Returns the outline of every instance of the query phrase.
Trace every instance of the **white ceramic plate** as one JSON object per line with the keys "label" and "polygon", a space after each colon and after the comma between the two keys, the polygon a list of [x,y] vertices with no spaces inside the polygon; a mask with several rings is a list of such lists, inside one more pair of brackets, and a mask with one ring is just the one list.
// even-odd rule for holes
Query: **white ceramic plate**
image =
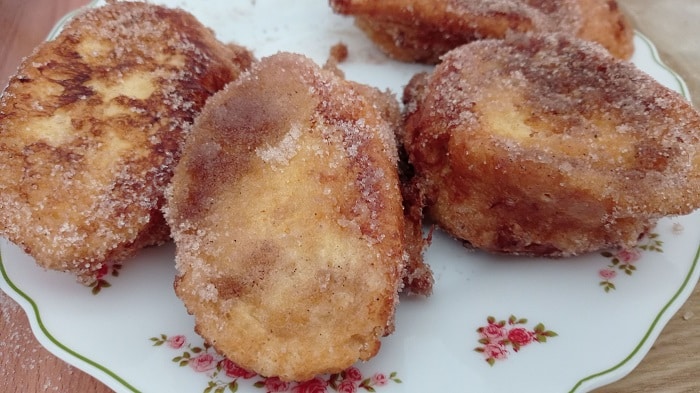
{"label": "white ceramic plate", "polygon": [[[468,251],[442,233],[437,233],[426,257],[434,270],[436,281],[433,296],[427,299],[403,297],[398,310],[395,335],[385,338],[379,356],[338,375],[326,375],[304,385],[286,384],[241,371],[202,345],[202,340],[193,331],[193,321],[172,291],[174,246],[146,249],[116,272],[109,272],[95,289],[77,285],[71,275],[42,270],[15,246],[3,240],[0,287],[24,307],[38,340],[57,356],[93,375],[118,392],[256,392],[279,391],[312,392],[332,391],[423,392],[510,392],[517,391],[562,392],[585,392],[623,377],[640,362],[664,326],[690,294],[700,274],[697,263],[700,241],[700,218],[695,214],[661,221],[651,238],[645,239],[638,249],[617,255],[600,253],[566,260],[549,260],[501,257]],[[260,57],[282,50],[304,53],[323,64],[331,46],[341,41],[348,45],[351,54],[342,66],[348,78],[399,92],[412,74],[427,67],[397,63],[386,59],[353,25],[351,20],[332,14],[325,1],[221,0],[208,2],[173,0],[160,3],[185,8],[215,30],[220,39],[247,45]],[[634,62],[662,83],[688,96],[682,80],[660,62],[651,42],[637,34]],[[508,336],[506,344],[496,344]]]}

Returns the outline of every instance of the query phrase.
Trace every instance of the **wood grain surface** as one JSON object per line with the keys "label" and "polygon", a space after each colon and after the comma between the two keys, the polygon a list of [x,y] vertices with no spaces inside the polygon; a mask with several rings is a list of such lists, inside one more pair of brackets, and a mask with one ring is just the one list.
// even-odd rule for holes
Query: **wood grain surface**
{"label": "wood grain surface", "polygon": [[[70,393],[106,393],[112,391],[95,379],[55,357],[41,347],[32,334],[25,313],[8,296],[0,291],[0,392],[7,393],[47,392]],[[700,287],[696,287],[691,297],[665,328],[649,353],[635,370],[619,381],[597,390],[602,393],[651,392],[686,393],[700,391]],[[618,0],[640,30],[656,44],[664,60],[684,77],[690,88],[695,106],[700,105],[700,7],[699,0]],[[66,13],[85,4],[89,0],[0,0],[0,86],[4,87],[10,75],[14,72],[22,57],[28,55],[34,47],[44,39],[54,24]],[[564,359],[561,367],[567,367]]]}

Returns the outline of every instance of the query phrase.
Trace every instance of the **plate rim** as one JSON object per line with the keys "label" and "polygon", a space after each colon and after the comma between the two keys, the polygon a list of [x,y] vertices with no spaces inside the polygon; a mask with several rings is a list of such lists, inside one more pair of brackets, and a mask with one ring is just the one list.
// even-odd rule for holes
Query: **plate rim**
{"label": "plate rim", "polygon": [[[653,344],[669,321],[687,300],[700,279],[698,264],[700,260],[700,240],[698,240],[693,260],[681,285],[657,313],[639,342],[627,356],[611,367],[588,375],[578,380],[568,392],[575,393],[592,389],[607,385],[623,378],[636,368],[649,351],[644,346]],[[0,277],[9,288],[0,285],[0,290],[18,302],[29,321],[32,332],[43,347],[60,359],[80,369],[89,375],[97,379],[112,389],[125,388],[128,392],[139,393],[143,392],[108,367],[69,347],[54,337],[44,324],[39,307],[34,299],[17,286],[7,273],[2,256],[2,249],[0,245]],[[662,60],[657,48],[647,36],[635,29],[634,35],[640,38],[650,51],[653,61],[672,76],[678,87],[678,93],[690,102],[690,92],[685,80]],[[47,35],[46,40],[52,40],[71,18],[87,9],[93,8],[101,4],[103,0],[91,0],[90,2],[68,13],[59,19]]]}
{"label": "plate rim", "polygon": [[678,93],[682,95],[687,100],[690,102],[691,98],[690,90],[685,81],[678,72],[666,64],[660,55],[658,49],[651,39],[637,29],[634,30],[634,35],[640,38],[645,45],[647,46],[651,53],[653,60],[673,77],[677,83],[679,88]]}
{"label": "plate rim", "polygon": [[[589,384],[591,388],[595,388],[607,385],[623,378],[636,368],[646,355],[648,350],[642,350],[646,344],[652,345],[658,337],[670,319],[682,306],[686,302],[695,286],[700,278],[698,274],[698,262],[700,259],[700,241],[698,241],[697,247],[690,267],[681,285],[659,311],[654,318],[646,332],[631,352],[618,363],[604,370],[593,373],[579,380],[568,393],[572,393],[580,391],[579,389]],[[612,375],[617,371],[622,371],[621,375]],[[602,378],[610,376],[612,378],[606,381]],[[623,370],[624,366],[631,366],[628,370]],[[600,383],[595,384],[597,378],[601,378]],[[684,294],[687,290],[688,294]]]}
{"label": "plate rim", "polygon": [[[4,292],[18,303],[26,315],[29,321],[31,329],[35,337],[42,345],[46,349],[62,360],[79,368],[88,374],[100,380],[111,388],[115,387],[110,381],[115,381],[132,392],[137,393],[142,392],[133,386],[125,379],[107,367],[69,347],[53,336],[46,326],[44,325],[38,305],[33,298],[17,286],[7,273],[4,263],[2,253],[2,249],[0,246],[0,276],[4,282],[9,286],[13,293],[8,292],[0,285],[0,291]],[[99,371],[103,374],[98,375],[85,368],[86,365],[90,369]],[[72,363],[66,355],[70,356]]]}
{"label": "plate rim", "polygon": [[[628,355],[616,364],[606,369],[587,375],[574,384],[569,393],[579,392],[582,387],[589,385],[593,388],[604,386],[619,380],[626,376],[637,367],[647,354],[649,350],[642,350],[646,344],[652,345],[669,321],[687,300],[700,279],[700,275],[696,273],[700,256],[700,242],[698,242],[692,264],[682,284],[669,300],[659,311],[640,341]],[[690,102],[690,90],[682,77],[662,60],[657,48],[647,36],[635,29],[635,36],[638,36],[650,51],[654,61],[672,76],[678,85],[680,94]],[[681,300],[680,298],[685,291],[689,292]],[[691,278],[698,275],[690,286]],[[613,375],[617,371],[621,371],[620,375]],[[627,366],[631,366],[626,370],[622,369]],[[598,384],[596,379],[601,379]],[[604,379],[610,377],[609,381]]]}

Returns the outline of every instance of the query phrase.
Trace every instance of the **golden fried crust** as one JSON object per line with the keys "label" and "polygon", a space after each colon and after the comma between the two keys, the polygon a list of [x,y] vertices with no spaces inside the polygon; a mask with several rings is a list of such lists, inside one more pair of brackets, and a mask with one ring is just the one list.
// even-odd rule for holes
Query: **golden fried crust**
{"label": "golden fried crust", "polygon": [[403,138],[403,127],[398,127],[395,132],[399,143],[399,164],[400,186],[402,195],[405,221],[405,241],[408,258],[404,268],[404,291],[410,294],[429,296],[432,292],[434,279],[431,268],[424,260],[424,252],[432,240],[432,226],[428,235],[424,238],[423,229],[424,219],[423,209],[425,205],[425,195],[421,186],[420,178],[416,176],[415,170],[409,161],[407,152],[400,142]]}
{"label": "golden fried crust", "polygon": [[406,179],[402,178],[401,183],[405,221],[405,237],[406,249],[408,258],[405,264],[403,273],[404,291],[409,294],[427,296],[431,295],[434,283],[434,279],[432,271],[429,265],[424,261],[424,252],[429,245],[432,239],[432,227],[427,237],[424,237],[423,230],[423,206],[425,205],[424,196],[420,187],[419,183],[412,178]]}
{"label": "golden fried crust", "polygon": [[396,99],[367,87],[347,82],[330,70],[322,70],[304,56],[284,53],[260,60],[249,73],[210,99],[197,121],[174,175],[166,214],[177,246],[177,294],[195,317],[197,331],[214,347],[239,365],[267,376],[277,376],[286,380],[306,380],[319,373],[340,371],[360,359],[368,359],[378,352],[381,336],[391,333],[404,256],[402,207],[396,165],[396,143],[389,114],[398,112]]}
{"label": "golden fried crust", "polygon": [[449,53],[431,75],[418,75],[405,91],[407,110],[402,138],[428,200],[427,214],[453,235],[477,247],[493,251],[537,255],[564,256],[615,246],[630,246],[658,217],[688,213],[700,206],[700,116],[682,97],[662,86],[629,63],[615,60],[598,46],[563,35],[486,40],[466,45]]}
{"label": "golden fried crust", "polygon": [[600,43],[615,56],[624,59],[630,58],[633,51],[633,30],[615,0],[483,0],[479,1],[451,0],[329,0],[336,13],[355,16],[357,26],[361,29],[388,55],[399,60],[411,62],[438,63],[441,55],[463,44],[481,39],[502,38],[513,33],[536,32],[563,32]]}
{"label": "golden fried crust", "polygon": [[634,52],[633,38],[634,30],[630,22],[624,14],[615,0],[577,0],[582,16],[582,24],[575,34],[580,38],[599,43],[604,47],[614,56],[621,59],[630,59]]}
{"label": "golden fried crust", "polygon": [[[406,159],[404,149],[397,146],[401,153],[398,165],[399,180],[404,211],[404,240],[406,252],[406,258],[402,274],[403,278],[403,284],[402,293],[412,295],[429,296],[432,292],[434,281],[433,273],[429,265],[424,261],[424,253],[431,240],[431,235],[424,239],[423,232],[423,216],[421,207],[423,195],[413,178],[413,171]],[[398,135],[401,131],[401,113],[394,99],[387,99],[386,95],[374,88],[356,83],[354,86],[374,104],[376,110],[380,111],[382,117],[395,126],[394,134]],[[328,63],[323,67],[328,69]]]}
{"label": "golden fried crust", "polygon": [[0,99],[0,233],[21,246],[45,268],[74,272],[88,283],[102,264],[124,258],[144,246],[164,241],[169,235],[161,211],[164,187],[169,181],[184,139],[195,116],[209,96],[237,77],[252,61],[251,55],[243,48],[218,42],[210,31],[185,12],[137,2],[123,2],[89,10],[73,19],[54,40],[42,44],[22,63]]}

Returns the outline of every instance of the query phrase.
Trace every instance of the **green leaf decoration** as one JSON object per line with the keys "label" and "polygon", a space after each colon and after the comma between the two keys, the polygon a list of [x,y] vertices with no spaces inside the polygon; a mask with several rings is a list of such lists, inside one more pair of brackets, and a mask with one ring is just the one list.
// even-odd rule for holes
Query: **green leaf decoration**
{"label": "green leaf decoration", "polygon": [[[239,390],[239,378],[231,377],[223,373],[223,365],[226,358],[221,355],[216,353],[212,353],[213,359],[215,366],[215,371],[210,370],[199,374],[208,377],[209,381],[202,391],[204,393],[237,393]],[[172,362],[181,367],[189,365],[195,355],[207,351],[211,346],[205,342],[200,346],[192,346],[189,341],[185,350],[178,350],[169,346],[164,347],[173,350],[174,349],[182,354],[172,358]],[[341,381],[347,380],[347,369],[339,373],[329,374],[325,380],[326,384],[325,391],[330,391],[329,387],[337,392]],[[363,389],[369,392],[376,392],[372,378],[367,377],[359,383],[353,381],[357,389]],[[265,389],[269,379],[259,375],[256,380],[246,381],[247,385],[260,389]],[[164,334],[160,334],[160,336],[151,337],[147,339],[154,344],[152,346],[161,346],[168,341],[168,336]],[[403,382],[398,376],[397,371],[393,371],[388,374],[387,381],[391,381],[398,384]],[[287,385],[290,389],[296,389],[301,384],[295,383],[291,383]],[[479,351],[483,352],[483,349],[475,348],[475,351]]]}
{"label": "green leaf decoration", "polygon": [[331,374],[329,378],[328,383],[334,390],[337,390],[337,386],[338,386],[337,382],[340,377],[345,378],[345,371],[344,371],[339,374],[337,373]]}
{"label": "green leaf decoration", "polygon": [[[527,324],[527,318],[518,318],[512,315],[507,318],[509,326],[505,327],[506,332],[506,337],[500,337],[497,339],[491,339],[484,337],[479,337],[478,342],[482,345],[473,349],[476,353],[486,354],[488,345],[493,345],[498,346],[503,353],[505,355],[510,351],[517,353],[527,346],[534,342],[541,343],[546,343],[549,338],[558,336],[557,333],[551,330],[546,330],[544,323],[537,323],[532,329],[525,327],[515,326]],[[507,359],[509,356],[497,356],[488,356],[485,360],[492,368],[498,361]],[[482,332],[485,327],[480,327],[476,332]],[[516,332],[512,339],[510,339],[511,332]]]}

